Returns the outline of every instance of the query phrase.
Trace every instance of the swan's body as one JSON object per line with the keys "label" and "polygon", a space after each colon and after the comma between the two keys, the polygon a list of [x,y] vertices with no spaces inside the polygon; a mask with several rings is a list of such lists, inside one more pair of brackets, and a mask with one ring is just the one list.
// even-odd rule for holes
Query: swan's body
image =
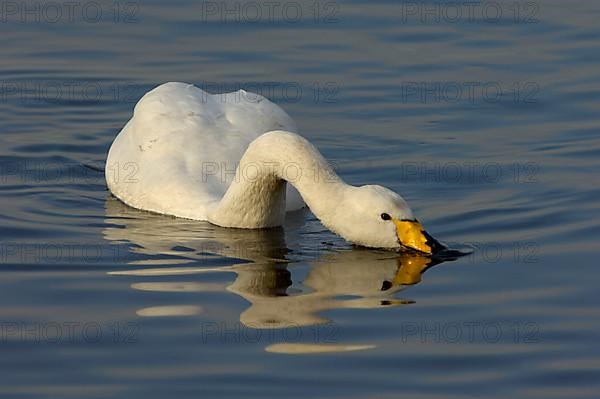
{"label": "swan's body", "polygon": [[430,253],[437,244],[423,232],[405,201],[397,194],[381,186],[351,186],[341,180],[314,146],[297,133],[295,123],[282,109],[262,96],[241,91],[233,93],[211,95],[192,85],[180,83],[166,83],[147,93],[136,105],[133,116],[116,138],[110,149],[106,165],[107,184],[112,193],[128,205],[140,209],[197,220],[205,220],[223,227],[259,228],[281,226],[286,212],[307,205],[325,226],[353,243],[372,247],[395,248],[404,246]]}
{"label": "swan's body", "polygon": [[[293,132],[297,130],[293,121],[282,109],[261,96],[255,95],[249,102],[244,92],[211,95],[192,85],[180,83],[166,83],[147,93],[136,106],[133,117],[121,131],[111,146],[106,165],[107,185],[114,195],[132,207],[195,220],[207,220],[209,208],[220,200],[233,180],[236,167],[249,144],[264,132],[281,129]],[[287,203],[288,210],[299,209],[304,205],[300,197],[291,185]]]}

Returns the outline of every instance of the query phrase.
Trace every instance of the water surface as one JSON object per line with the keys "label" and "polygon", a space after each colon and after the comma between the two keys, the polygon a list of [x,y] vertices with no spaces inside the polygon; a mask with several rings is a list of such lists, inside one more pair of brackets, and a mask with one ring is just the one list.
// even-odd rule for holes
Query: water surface
{"label": "water surface", "polygon": [[[265,9],[257,21],[243,2],[233,14],[220,15],[222,3],[179,2],[95,3],[103,12],[98,21],[75,12],[72,23],[65,9],[59,21],[40,7],[40,18],[3,13],[1,22],[0,93],[0,302],[0,394],[7,398],[54,397],[323,397],[423,398],[476,397],[597,397],[600,377],[598,273],[596,263],[600,191],[597,183],[600,149],[599,6],[589,2],[494,2],[503,15],[496,20],[491,8],[476,7],[473,19],[448,20],[449,3],[406,3],[386,1],[294,2],[302,18],[277,8],[271,21]],[[316,144],[350,184],[381,183],[402,194],[432,234],[451,245],[474,248],[473,255],[435,265],[417,257],[352,247],[323,227],[309,211],[292,214],[281,230],[239,231],[132,210],[109,195],[102,171],[108,147],[145,91],[165,81],[186,81],[216,93],[244,88],[260,92],[283,107],[296,121],[302,134]],[[437,5],[437,14],[423,19],[420,9]]]}

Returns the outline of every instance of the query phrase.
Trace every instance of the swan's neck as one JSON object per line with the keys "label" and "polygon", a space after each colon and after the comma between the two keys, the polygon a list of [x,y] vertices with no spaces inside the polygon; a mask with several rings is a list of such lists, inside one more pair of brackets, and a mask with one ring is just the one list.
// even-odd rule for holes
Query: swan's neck
{"label": "swan's neck", "polygon": [[338,177],[325,159],[311,143],[299,135],[283,131],[273,131],[262,135],[250,144],[236,169],[236,176],[221,201],[209,211],[208,220],[215,224],[226,227],[255,228],[278,226],[282,224],[285,214],[286,183],[290,183],[297,189],[312,212],[328,227],[334,219],[345,193],[353,187],[346,184]]}

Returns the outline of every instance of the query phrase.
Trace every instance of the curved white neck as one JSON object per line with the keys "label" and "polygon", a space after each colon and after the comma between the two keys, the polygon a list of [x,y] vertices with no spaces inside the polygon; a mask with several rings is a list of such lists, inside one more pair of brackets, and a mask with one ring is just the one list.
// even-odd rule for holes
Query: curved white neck
{"label": "curved white neck", "polygon": [[273,131],[262,135],[252,142],[243,156],[236,170],[236,176],[221,201],[209,211],[208,220],[212,223],[226,227],[253,228],[278,226],[282,224],[285,214],[286,181],[297,189],[312,212],[328,227],[332,224],[346,191],[355,188],[342,181],[315,147],[305,139],[297,134],[284,131]]}

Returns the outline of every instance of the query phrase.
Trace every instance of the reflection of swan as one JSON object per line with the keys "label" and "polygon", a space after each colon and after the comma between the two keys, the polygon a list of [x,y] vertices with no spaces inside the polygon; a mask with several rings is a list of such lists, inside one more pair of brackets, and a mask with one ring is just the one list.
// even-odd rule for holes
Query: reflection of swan
{"label": "reflection of swan", "polygon": [[[252,101],[247,100],[248,93],[244,92],[210,95],[192,85],[180,83],[166,83],[147,93],[136,106],[132,118],[115,139],[109,152],[106,165],[107,185],[114,195],[132,207],[190,219],[205,220],[223,227],[256,228],[282,226],[286,210],[302,208],[304,201],[324,225],[349,241],[359,245],[382,248],[409,248],[430,254],[440,249],[441,245],[425,232],[402,197],[386,188],[374,185],[357,187],[346,184],[333,172],[329,164],[312,144],[297,134],[294,122],[281,108],[259,95],[252,95]],[[287,181],[299,191],[302,198],[291,187],[287,187]]]}
{"label": "reflection of swan", "polygon": [[[218,259],[223,257],[250,260],[261,260],[270,259],[280,262],[288,251],[282,233],[279,229],[225,229],[214,226],[208,223],[178,218],[173,218],[135,210],[108,196],[105,204],[108,221],[113,227],[105,229],[103,233],[106,239],[115,243],[122,242],[135,244],[130,250],[136,253],[156,257],[160,255],[156,262],[183,264]],[[138,262],[147,265],[151,264],[153,259],[142,259]]]}
{"label": "reflection of swan", "polygon": [[252,305],[240,315],[240,320],[243,324],[255,328],[283,327],[297,325],[310,325],[330,322],[318,314],[322,311],[343,308],[375,308],[405,304],[408,301],[395,299],[391,296],[406,286],[418,282],[420,274],[430,265],[431,260],[420,255],[398,254],[388,255],[377,252],[352,250],[332,254],[314,262],[303,284],[304,292],[287,294],[286,290],[292,283],[292,276],[285,266],[245,265],[236,267],[237,279],[226,289],[243,297]]}
{"label": "reflection of swan", "polygon": [[[237,275],[235,281],[227,286],[212,283],[190,282],[158,281],[140,281],[132,284],[132,288],[145,291],[180,292],[227,290],[244,298],[252,304],[240,316],[240,321],[245,325],[255,328],[276,328],[317,324],[329,322],[319,314],[327,309],[348,308],[373,308],[402,305],[408,301],[394,299],[393,295],[407,285],[418,283],[423,272],[434,263],[430,258],[413,253],[395,253],[384,251],[360,249],[341,249],[327,253],[311,262],[307,275],[300,284],[293,275],[294,269],[285,258],[288,251],[280,230],[252,230],[224,229],[197,222],[183,221],[171,218],[174,225],[169,226],[164,217],[133,210],[110,198],[107,201],[107,223],[112,226],[104,230],[104,235],[108,240],[120,242],[131,242],[147,255],[179,255],[186,263],[195,265],[160,268],[156,267],[112,272],[110,274],[140,276],[172,276],[213,272],[231,272]],[[209,243],[222,254],[233,257],[251,259],[252,263],[240,263],[230,266],[210,267],[198,262],[206,251],[205,243]],[[250,250],[239,256],[235,244],[247,242]],[[183,251],[172,250],[181,247],[187,248]],[[156,264],[150,258],[149,265]],[[144,266],[146,261],[136,262]]]}

